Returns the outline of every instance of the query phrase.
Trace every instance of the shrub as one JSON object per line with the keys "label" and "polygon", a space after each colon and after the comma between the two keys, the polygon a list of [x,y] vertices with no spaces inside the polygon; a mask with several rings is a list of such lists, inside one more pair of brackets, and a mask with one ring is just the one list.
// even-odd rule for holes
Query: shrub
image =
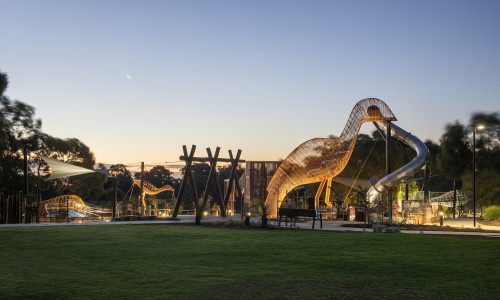
{"label": "shrub", "polygon": [[487,207],[484,211],[484,219],[488,221],[496,220],[500,220],[500,206],[489,206],[491,207]]}

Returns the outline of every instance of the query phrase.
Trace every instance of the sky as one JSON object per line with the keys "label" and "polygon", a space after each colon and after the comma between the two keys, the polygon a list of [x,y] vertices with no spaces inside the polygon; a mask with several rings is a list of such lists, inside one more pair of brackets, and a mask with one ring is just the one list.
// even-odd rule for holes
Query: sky
{"label": "sky", "polygon": [[[206,156],[205,148],[221,146],[221,157],[228,157],[227,150],[242,149],[242,160],[282,160],[297,146],[311,138],[340,134],[354,105],[363,98],[374,97],[385,101],[399,120],[395,123],[423,140],[439,141],[446,125],[457,120],[466,124],[473,112],[500,112],[500,1],[453,1],[316,0],[192,1],[60,0],[0,0],[0,71],[8,73],[10,82],[6,96],[35,106],[37,117],[42,119],[44,132],[59,138],[78,138],[94,152],[97,162],[128,164],[143,161],[151,164],[177,161],[182,152],[182,145],[197,145],[196,156]],[[376,128],[368,122],[361,131],[369,134]]]}

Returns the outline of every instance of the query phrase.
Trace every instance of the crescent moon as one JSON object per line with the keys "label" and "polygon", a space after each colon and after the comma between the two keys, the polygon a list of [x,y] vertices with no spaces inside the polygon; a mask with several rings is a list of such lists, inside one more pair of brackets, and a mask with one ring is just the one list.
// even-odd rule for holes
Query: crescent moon
{"label": "crescent moon", "polygon": [[128,73],[126,75],[127,80],[128,79],[132,79],[132,74]]}

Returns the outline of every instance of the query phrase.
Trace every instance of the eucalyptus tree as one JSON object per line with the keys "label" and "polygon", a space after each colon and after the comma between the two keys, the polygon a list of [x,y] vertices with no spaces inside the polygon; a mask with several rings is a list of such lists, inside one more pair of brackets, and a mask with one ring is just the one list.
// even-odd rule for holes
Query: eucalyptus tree
{"label": "eucalyptus tree", "polygon": [[491,113],[480,112],[472,114],[468,127],[469,131],[475,130],[475,141],[470,141],[469,146],[470,151],[476,151],[475,156],[476,187],[473,186],[473,171],[471,167],[463,174],[462,179],[464,183],[464,190],[468,195],[473,195],[475,190],[477,205],[481,207],[497,204],[500,204],[500,191],[498,185],[500,181],[500,118],[498,113],[495,112]]}
{"label": "eucalyptus tree", "polygon": [[[22,190],[23,183],[22,176],[24,174],[23,167],[23,149],[25,148],[31,151],[37,149],[39,135],[41,128],[41,120],[34,117],[35,109],[31,106],[19,101],[11,101],[7,96],[3,95],[0,98],[0,191]],[[6,78],[4,74],[2,81],[3,83],[2,94],[6,87]]]}
{"label": "eucalyptus tree", "polygon": [[[35,117],[35,108],[20,101],[13,101],[4,94],[8,84],[8,76],[0,71],[0,191],[9,192],[22,190],[24,173],[23,166],[24,161],[23,150],[25,149],[31,154],[30,158],[43,155],[87,168],[93,169],[95,158],[89,147],[79,140],[74,138],[68,139],[60,139],[41,132],[42,121]],[[71,190],[82,197],[97,198],[102,191],[102,186],[105,176],[99,175],[88,175],[67,179],[55,180],[45,184],[45,191],[53,191],[52,195],[56,195],[63,190]],[[37,176],[40,178],[40,172],[48,166],[39,164],[39,160],[31,160],[31,168],[28,168],[30,185],[29,190],[33,190],[34,182],[38,183],[40,180],[31,180]]]}
{"label": "eucalyptus tree", "polygon": [[[476,163],[477,169],[491,169],[500,172],[500,118],[498,113],[473,113],[469,122],[469,129],[472,130],[476,127],[476,143],[475,147],[476,151]],[[471,152],[473,147],[471,141]]]}
{"label": "eucalyptus tree", "polygon": [[9,81],[8,80],[8,75],[6,73],[0,72],[0,97],[2,97],[4,93],[8,86]]}
{"label": "eucalyptus tree", "polygon": [[[482,208],[487,207],[493,205],[500,205],[500,174],[494,170],[490,169],[486,169],[477,172],[476,177],[476,191],[477,207]],[[472,170],[468,170],[462,175],[463,185],[463,191],[468,195],[473,195],[473,189]]]}
{"label": "eucalyptus tree", "polygon": [[453,205],[453,217],[455,217],[456,205],[456,190],[462,185],[461,177],[463,174],[470,166],[472,155],[469,148],[469,142],[467,136],[467,127],[457,121],[455,123],[446,125],[445,132],[440,139],[440,150],[437,159],[439,168],[441,169],[445,177],[453,181],[454,198]]}

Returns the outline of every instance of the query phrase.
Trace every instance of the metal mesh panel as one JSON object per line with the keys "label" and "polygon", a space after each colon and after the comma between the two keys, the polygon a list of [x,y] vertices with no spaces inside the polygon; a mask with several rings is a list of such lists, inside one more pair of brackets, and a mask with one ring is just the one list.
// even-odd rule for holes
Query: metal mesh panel
{"label": "metal mesh panel", "polygon": [[374,98],[368,98],[358,102],[354,107],[342,132],[339,138],[315,138],[305,142],[292,151],[279,167],[269,184],[267,190],[268,194],[266,200],[266,204],[271,215],[276,215],[278,209],[287,193],[291,191],[298,186],[323,181],[321,180],[336,176],[344,169],[352,153],[361,125],[366,122],[374,122],[388,120],[393,121],[397,120],[388,106],[381,100]]}
{"label": "metal mesh panel", "polygon": [[[169,185],[165,185],[162,187],[158,188],[148,181],[144,180],[143,183],[144,183],[143,187],[143,191],[145,194],[154,195],[164,191],[174,191],[174,188]],[[139,187],[141,186],[140,182],[142,181],[138,180],[134,180],[134,184],[138,186]]]}
{"label": "metal mesh panel", "polygon": [[48,215],[52,215],[54,210],[69,209],[84,210],[86,206],[83,200],[79,196],[75,195],[63,195],[43,201],[42,204],[44,206],[45,210]]}

